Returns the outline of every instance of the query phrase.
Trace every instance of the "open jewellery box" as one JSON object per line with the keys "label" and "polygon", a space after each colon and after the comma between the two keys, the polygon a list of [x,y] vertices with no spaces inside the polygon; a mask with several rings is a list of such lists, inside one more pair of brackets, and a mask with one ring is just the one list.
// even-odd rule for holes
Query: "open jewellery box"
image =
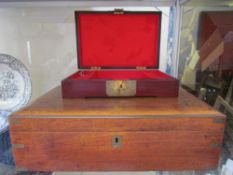
{"label": "open jewellery box", "polygon": [[137,12],[118,10],[105,12],[95,11],[76,11],[75,14],[78,62],[79,71],[70,76],[62,81],[62,90],[63,98],[96,97],[114,97],[137,96],[176,97],[178,94],[179,84],[178,80],[158,70],[159,64],[159,51],[160,41],[161,19],[161,12]]}

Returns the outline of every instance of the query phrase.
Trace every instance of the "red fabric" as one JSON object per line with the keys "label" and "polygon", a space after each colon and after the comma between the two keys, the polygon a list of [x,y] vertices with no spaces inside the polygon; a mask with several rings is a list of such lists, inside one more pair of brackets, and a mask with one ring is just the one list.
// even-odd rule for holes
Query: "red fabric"
{"label": "red fabric", "polygon": [[159,79],[165,78],[169,78],[170,76],[157,70],[149,70],[143,71],[139,70],[139,71],[122,70],[118,70],[114,71],[112,70],[110,71],[79,71],[72,75],[69,79],[77,79],[81,80],[92,79],[101,79],[120,80],[124,80],[135,79],[133,80],[142,79],[156,79],[161,78]]}
{"label": "red fabric", "polygon": [[95,66],[106,67],[135,67],[137,66],[154,67],[154,68],[158,66],[159,49],[160,27],[160,13],[136,13],[120,15],[105,13],[97,13],[93,14],[87,13],[77,15],[78,40],[80,67],[91,67]]}

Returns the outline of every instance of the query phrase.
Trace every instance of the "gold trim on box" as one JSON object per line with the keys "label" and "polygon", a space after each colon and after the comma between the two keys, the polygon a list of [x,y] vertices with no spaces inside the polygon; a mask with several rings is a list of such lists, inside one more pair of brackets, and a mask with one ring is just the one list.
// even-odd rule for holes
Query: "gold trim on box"
{"label": "gold trim on box", "polygon": [[25,145],[23,144],[12,144],[12,148],[15,149],[24,149],[25,147]]}
{"label": "gold trim on box", "polygon": [[106,92],[107,96],[116,96],[114,97],[121,96],[135,96],[136,94],[136,82],[137,84],[136,80],[107,80],[106,83]]}
{"label": "gold trim on box", "polygon": [[10,125],[18,125],[22,124],[20,119],[15,118],[13,119],[8,120],[10,121]]}
{"label": "gold trim on box", "polygon": [[215,123],[221,123],[219,124],[225,123],[225,118],[214,118],[213,121]]}

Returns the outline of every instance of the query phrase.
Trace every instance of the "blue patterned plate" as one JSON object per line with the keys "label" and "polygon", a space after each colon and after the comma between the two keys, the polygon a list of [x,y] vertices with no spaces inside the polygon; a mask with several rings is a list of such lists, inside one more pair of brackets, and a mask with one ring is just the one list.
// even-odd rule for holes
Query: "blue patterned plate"
{"label": "blue patterned plate", "polygon": [[0,131],[7,127],[8,123],[6,122],[6,118],[12,113],[16,111],[22,107],[27,104],[31,96],[31,89],[32,87],[29,73],[25,66],[18,60],[15,58],[9,55],[4,54],[0,54],[0,119]]}

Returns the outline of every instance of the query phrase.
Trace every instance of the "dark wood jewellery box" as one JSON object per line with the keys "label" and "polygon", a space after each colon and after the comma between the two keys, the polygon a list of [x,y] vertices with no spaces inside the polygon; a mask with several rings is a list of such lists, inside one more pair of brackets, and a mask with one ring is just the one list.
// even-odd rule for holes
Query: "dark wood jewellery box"
{"label": "dark wood jewellery box", "polygon": [[86,11],[78,11],[75,13],[77,42],[78,64],[80,70],[62,81],[62,92],[64,98],[93,97],[120,96],[146,96],[169,97],[177,97],[178,93],[179,81],[176,79],[158,70],[159,64],[159,51],[160,41],[161,19],[161,12],[128,12],[120,10],[108,12]]}

